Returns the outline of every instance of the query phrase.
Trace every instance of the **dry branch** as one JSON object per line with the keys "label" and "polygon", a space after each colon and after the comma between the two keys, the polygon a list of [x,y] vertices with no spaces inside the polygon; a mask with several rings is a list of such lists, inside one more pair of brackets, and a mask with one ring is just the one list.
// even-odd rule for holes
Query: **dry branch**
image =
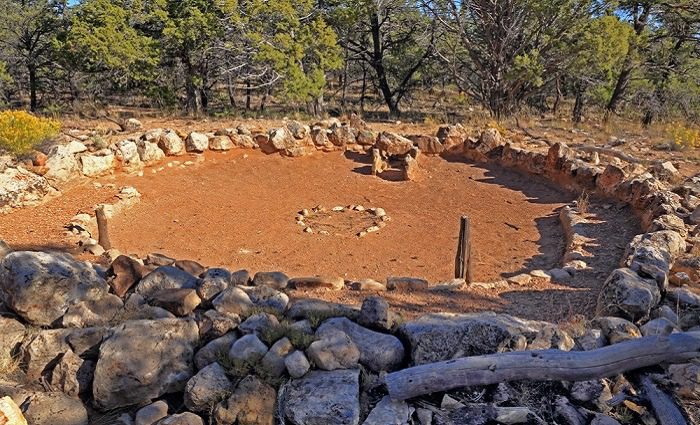
{"label": "dry branch", "polygon": [[664,363],[681,363],[700,357],[700,332],[671,334],[667,336],[653,336],[627,341],[595,350],[568,352],[557,350],[523,351],[462,358],[408,368],[387,375],[385,381],[390,395],[393,399],[402,400],[432,393],[470,386],[489,385],[503,382],[523,380],[552,381],[584,381],[603,378],[638,369]]}
{"label": "dry branch", "polygon": [[623,152],[610,148],[605,148],[593,146],[581,145],[571,145],[571,147],[584,152],[591,153],[596,152],[603,155],[611,156],[616,157],[624,161],[631,163],[637,164],[648,165],[650,161],[637,158]]}

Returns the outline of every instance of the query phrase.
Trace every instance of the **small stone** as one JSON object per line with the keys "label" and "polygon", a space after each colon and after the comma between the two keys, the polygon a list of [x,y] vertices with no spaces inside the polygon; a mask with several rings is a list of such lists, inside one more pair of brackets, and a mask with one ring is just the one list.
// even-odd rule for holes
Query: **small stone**
{"label": "small stone", "polygon": [[568,282],[572,279],[572,275],[569,271],[559,268],[555,268],[557,269],[552,269],[547,272],[550,276],[552,281],[559,282],[563,283]]}
{"label": "small stone", "polygon": [[646,323],[640,327],[641,332],[643,336],[668,335],[678,330],[672,322],[667,319],[662,317],[660,318],[654,319]]}
{"label": "small stone", "polygon": [[342,212],[346,209],[345,208],[341,206],[337,206],[332,208],[332,211],[337,212]]}
{"label": "small stone", "polygon": [[375,208],[373,212],[376,217],[383,217],[387,215],[384,209],[382,208]]}
{"label": "small stone", "polygon": [[310,290],[319,289],[340,290],[344,289],[345,281],[342,277],[333,278],[325,277],[307,277],[303,278],[294,278],[289,280],[288,285],[290,287],[299,290]]}
{"label": "small stone", "polygon": [[393,317],[388,302],[380,296],[370,296],[363,301],[361,309],[361,314],[358,321],[361,325],[384,330],[390,330],[393,326]]}
{"label": "small stone", "polygon": [[195,414],[190,412],[183,413],[171,415],[159,421],[154,425],[204,425],[202,418]]}
{"label": "small stone", "polygon": [[135,417],[134,425],[152,425],[164,418],[168,415],[168,405],[165,401],[157,401],[138,410]]}
{"label": "small stone", "polygon": [[233,388],[232,384],[226,376],[226,372],[220,364],[215,362],[202,369],[193,377],[188,381],[185,388],[184,401],[185,406],[190,410],[196,412],[209,412],[215,405],[229,394]]}
{"label": "small stone", "polygon": [[281,272],[259,272],[255,274],[252,282],[253,286],[266,286],[270,287],[274,289],[281,290],[286,288],[289,281],[289,277],[285,274]]}
{"label": "small stone", "polygon": [[239,325],[240,332],[260,335],[265,330],[274,328],[279,326],[279,321],[275,316],[267,313],[258,313],[247,318],[244,322]]}
{"label": "small stone", "polygon": [[261,381],[259,378],[249,375],[240,382],[231,397],[217,405],[214,411],[213,417],[216,424],[261,425],[275,425],[275,406],[277,397],[275,389]]}
{"label": "small stone", "polygon": [[313,229],[310,227],[306,227],[304,230],[305,233],[313,233]]}
{"label": "small stone", "polygon": [[295,351],[285,357],[284,362],[287,371],[292,378],[296,379],[300,378],[306,374],[310,369],[310,364],[306,357],[302,351]]}
{"label": "small stone", "polygon": [[374,407],[362,425],[387,425],[392,424],[403,425],[408,424],[412,412],[408,405],[405,401],[398,400],[394,401],[388,396],[386,396]]}
{"label": "small stone", "polygon": [[254,307],[254,305],[247,293],[238,287],[234,286],[230,286],[219,294],[212,302],[212,304],[216,310],[222,313],[235,314],[240,315],[244,314]]}
{"label": "small stone", "polygon": [[31,395],[22,405],[26,406],[24,413],[25,418],[28,424],[35,425],[88,425],[88,414],[86,409],[80,400],[69,397],[63,393],[55,392],[44,393],[40,392]]}
{"label": "small stone", "polygon": [[255,334],[250,334],[244,336],[233,343],[229,352],[229,358],[247,363],[254,363],[263,358],[263,356],[268,352],[268,348]]}
{"label": "small stone", "polygon": [[349,285],[352,289],[362,291],[382,291],[382,292],[387,290],[386,286],[382,283],[372,279],[364,279],[356,281],[351,282]]}
{"label": "small stone", "polygon": [[423,279],[410,277],[389,277],[387,280],[387,289],[392,290],[409,291],[418,290],[422,290],[427,289],[429,285],[428,281]]}
{"label": "small stone", "polygon": [[151,300],[154,305],[161,307],[180,317],[190,315],[196,307],[200,305],[201,299],[197,294],[196,290],[184,288],[180,289],[174,288],[176,289],[164,289],[157,292],[151,296]]}
{"label": "small stone", "polygon": [[523,273],[506,279],[508,283],[509,283],[520,286],[526,286],[530,284],[532,277],[531,275]]}
{"label": "small stone", "polygon": [[282,376],[286,369],[285,358],[288,354],[294,350],[294,348],[289,339],[285,337],[275,342],[262,359],[261,364],[268,375],[276,377]]}
{"label": "small stone", "polygon": [[628,340],[642,337],[638,328],[632,323],[624,319],[616,317],[599,317],[592,322],[596,325],[599,326],[605,336],[611,345]]}
{"label": "small stone", "polygon": [[221,337],[215,339],[211,341],[198,351],[194,357],[195,366],[199,370],[217,361],[223,356],[227,355],[233,343],[237,340],[237,336],[235,332],[230,332]]}
{"label": "small stone", "polygon": [[307,350],[307,354],[313,363],[319,368],[325,370],[348,369],[357,367],[360,357],[360,352],[349,336],[340,330],[333,329],[324,333],[319,340],[313,342]]}

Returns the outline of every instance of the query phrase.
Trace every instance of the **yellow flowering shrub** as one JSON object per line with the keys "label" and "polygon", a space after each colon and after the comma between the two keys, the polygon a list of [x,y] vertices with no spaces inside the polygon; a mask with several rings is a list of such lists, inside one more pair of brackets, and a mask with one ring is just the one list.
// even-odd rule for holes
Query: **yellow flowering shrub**
{"label": "yellow flowering shrub", "polygon": [[700,129],[686,126],[680,123],[674,123],[668,126],[667,131],[672,143],[674,150],[681,150],[700,147]]}
{"label": "yellow flowering shrub", "polygon": [[57,135],[61,126],[57,120],[37,117],[24,111],[9,110],[5,111],[0,111],[0,150],[5,150],[15,154],[27,153],[39,144]]}

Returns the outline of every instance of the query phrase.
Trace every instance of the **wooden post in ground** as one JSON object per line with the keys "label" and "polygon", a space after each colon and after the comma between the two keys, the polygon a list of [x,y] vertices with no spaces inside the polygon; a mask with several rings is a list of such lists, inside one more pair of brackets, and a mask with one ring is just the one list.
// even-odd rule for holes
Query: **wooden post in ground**
{"label": "wooden post in ground", "polygon": [[455,279],[463,279],[468,283],[472,283],[471,251],[470,228],[470,219],[466,216],[462,216],[460,220],[460,230],[456,257],[455,260]]}
{"label": "wooden post in ground", "polygon": [[104,205],[100,205],[95,210],[97,222],[98,230],[98,241],[99,245],[106,250],[111,250],[111,243],[109,235],[108,227],[108,223],[104,207]]}

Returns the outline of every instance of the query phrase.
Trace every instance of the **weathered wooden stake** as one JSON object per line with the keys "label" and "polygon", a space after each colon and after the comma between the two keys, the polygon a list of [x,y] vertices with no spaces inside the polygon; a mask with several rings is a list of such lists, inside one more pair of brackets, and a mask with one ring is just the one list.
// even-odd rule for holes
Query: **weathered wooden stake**
{"label": "weathered wooden stake", "polygon": [[459,279],[463,279],[468,283],[472,283],[471,251],[470,230],[470,219],[466,216],[462,216],[460,222],[460,229],[459,238],[455,263],[455,278]]}
{"label": "weathered wooden stake", "polygon": [[101,205],[95,209],[98,228],[98,243],[106,250],[111,249],[111,243],[108,230],[108,223],[104,207],[105,206]]}

